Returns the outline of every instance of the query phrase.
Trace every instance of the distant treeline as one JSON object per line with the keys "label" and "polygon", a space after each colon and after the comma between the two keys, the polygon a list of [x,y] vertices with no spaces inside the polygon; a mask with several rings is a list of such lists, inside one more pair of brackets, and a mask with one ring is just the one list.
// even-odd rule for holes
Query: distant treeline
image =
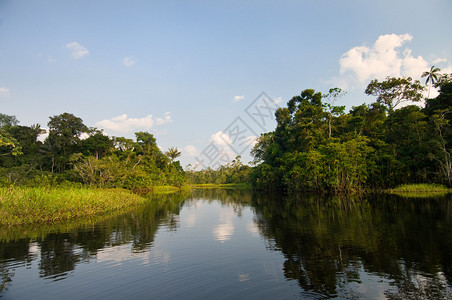
{"label": "distant treeline", "polygon": [[[153,135],[147,132],[137,132],[135,140],[119,137],[109,137],[96,128],[88,128],[80,118],[68,113],[50,117],[48,136],[42,143],[37,137],[44,133],[39,124],[28,126],[21,126],[15,116],[0,114],[0,184],[53,185],[67,182],[100,187],[118,187],[140,192],[150,191],[152,186],[163,185],[181,186],[190,183],[234,183],[251,182],[255,188],[267,190],[304,191],[343,191],[388,188],[407,183],[438,183],[452,186],[452,126],[452,74],[438,74],[439,69],[432,67],[430,71],[423,74],[427,79],[426,83],[439,89],[440,94],[436,98],[424,99],[422,92],[426,87],[408,77],[389,77],[382,81],[374,80],[367,86],[365,93],[376,97],[376,102],[353,107],[347,114],[344,106],[339,105],[344,94],[341,89],[333,88],[326,95],[307,88],[288,102],[287,107],[279,108],[275,114],[277,125],[275,130],[261,135],[251,153],[254,158],[254,167],[244,165],[238,156],[234,161],[215,170],[184,170],[177,159],[181,153],[175,146],[164,152],[160,150]],[[423,107],[414,105],[400,106],[404,102],[417,102]]]}

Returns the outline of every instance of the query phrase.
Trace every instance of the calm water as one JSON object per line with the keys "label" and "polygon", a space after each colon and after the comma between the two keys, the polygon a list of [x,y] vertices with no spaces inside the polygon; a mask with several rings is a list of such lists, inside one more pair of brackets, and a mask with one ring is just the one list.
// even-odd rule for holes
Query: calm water
{"label": "calm water", "polygon": [[452,299],[452,197],[408,200],[396,197],[371,196],[343,198],[339,197],[301,196],[293,198],[255,194],[247,191],[208,190],[169,196],[164,199],[155,199],[152,204],[123,215],[76,227],[72,224],[58,228],[42,228],[0,229],[0,297],[7,299],[89,299],[97,298],[114,299],[132,298],[141,299],[304,299],[342,298],[393,299]]}

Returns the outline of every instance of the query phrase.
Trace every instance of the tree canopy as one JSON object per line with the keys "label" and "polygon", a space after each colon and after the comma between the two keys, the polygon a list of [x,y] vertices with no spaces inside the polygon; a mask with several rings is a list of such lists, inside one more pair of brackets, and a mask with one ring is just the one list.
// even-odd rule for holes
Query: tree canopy
{"label": "tree canopy", "polygon": [[346,95],[340,88],[332,88],[326,93],[306,88],[275,112],[276,126],[273,131],[261,134],[251,152],[254,168],[244,164],[239,157],[215,170],[208,168],[203,170],[183,169],[178,160],[182,152],[176,147],[170,147],[162,152],[152,132],[135,132],[135,139],[108,136],[98,129],[86,127],[81,118],[67,112],[49,117],[49,136],[42,142],[37,138],[45,132],[40,125],[22,126],[15,116],[0,114],[0,184],[55,184],[67,182],[100,187],[120,187],[143,193],[150,191],[154,185],[169,185],[180,186],[186,183],[227,183],[250,182],[258,189],[274,189],[290,191],[339,191],[362,190],[368,188],[386,188],[405,183],[441,183],[452,186],[452,74],[439,74],[437,68],[432,67],[428,73],[426,83],[439,89],[439,96],[425,100],[421,92],[425,89],[419,82],[409,77],[387,77],[385,81],[371,80],[364,93],[378,97],[375,102],[354,106],[347,113],[344,105],[336,105]]}
{"label": "tree canopy", "polygon": [[305,90],[287,102],[287,106],[277,110],[275,114],[277,125],[273,132],[262,134],[252,151],[256,165],[252,173],[253,183],[256,188],[265,189],[280,189],[290,191],[340,191],[361,190],[367,188],[386,188],[405,183],[442,183],[452,186],[452,162],[450,154],[452,149],[452,131],[449,124],[452,119],[452,83],[446,81],[442,83],[438,97],[426,100],[424,108],[414,105],[400,107],[403,102],[417,103],[424,99],[421,92],[425,88],[410,78],[388,78],[384,81],[372,80],[364,93],[377,96],[377,102],[352,107],[348,114],[344,112],[344,107],[335,108],[334,102],[341,91],[337,89],[331,89],[326,97],[311,89]]}
{"label": "tree canopy", "polygon": [[389,113],[392,113],[394,109],[402,103],[407,101],[416,102],[420,102],[423,98],[422,92],[424,88],[418,80],[413,81],[411,77],[387,77],[386,80],[380,82],[376,79],[372,80],[366,88],[365,93],[369,95],[377,96],[377,101],[387,107]]}

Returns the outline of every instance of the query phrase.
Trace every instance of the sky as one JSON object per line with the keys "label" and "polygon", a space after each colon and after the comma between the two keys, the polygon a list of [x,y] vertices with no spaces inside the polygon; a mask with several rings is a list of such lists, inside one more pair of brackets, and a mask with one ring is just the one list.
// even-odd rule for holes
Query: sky
{"label": "sky", "polygon": [[274,110],[285,105],[292,97],[309,88],[326,94],[331,87],[341,87],[346,93],[336,105],[354,106],[374,102],[376,97],[364,95],[365,86],[373,79],[383,80],[388,76],[410,76],[425,82],[420,75],[434,65],[447,73],[452,73],[452,1],[448,0],[364,0],[196,1],[142,1],[102,0],[92,1],[26,0],[20,1],[0,0],[0,113],[16,116],[21,125],[29,126],[38,123],[45,129],[50,117],[67,112],[81,118],[85,125],[103,130],[106,135],[133,138],[136,131],[147,131],[154,135],[162,151],[175,146],[182,152],[180,159],[183,168],[216,167],[240,155],[245,163],[253,160],[249,153],[255,140],[260,134],[275,129]]}

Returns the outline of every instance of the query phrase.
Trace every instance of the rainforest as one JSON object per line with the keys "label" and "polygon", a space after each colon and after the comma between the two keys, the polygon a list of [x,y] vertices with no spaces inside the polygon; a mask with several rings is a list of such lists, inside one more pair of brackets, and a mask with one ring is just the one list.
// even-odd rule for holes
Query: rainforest
{"label": "rainforest", "polygon": [[[372,80],[364,93],[374,98],[374,102],[351,107],[348,114],[340,101],[347,94],[337,87],[324,93],[308,88],[288,101],[286,106],[280,107],[275,114],[277,125],[274,131],[263,133],[257,140],[251,152],[255,160],[250,165],[243,163],[240,156],[217,169],[185,170],[177,159],[181,153],[176,147],[170,147],[166,151],[159,148],[154,134],[147,132],[135,132],[135,140],[123,137],[106,136],[101,129],[87,127],[81,118],[67,112],[49,117],[47,137],[43,140],[38,137],[46,132],[39,125],[21,126],[15,116],[0,114],[0,184],[4,187],[26,186],[31,187],[52,187],[66,185],[81,187],[116,188],[128,190],[136,194],[144,194],[164,186],[181,187],[196,184],[249,184],[259,190],[275,190],[287,192],[341,192],[388,189],[404,184],[440,184],[448,187],[452,186],[452,130],[450,122],[452,118],[452,74],[438,74],[439,69],[432,67],[429,72],[425,72],[426,86],[409,77],[387,77],[385,81]],[[422,93],[433,86],[439,90],[438,96],[429,99]]]}

